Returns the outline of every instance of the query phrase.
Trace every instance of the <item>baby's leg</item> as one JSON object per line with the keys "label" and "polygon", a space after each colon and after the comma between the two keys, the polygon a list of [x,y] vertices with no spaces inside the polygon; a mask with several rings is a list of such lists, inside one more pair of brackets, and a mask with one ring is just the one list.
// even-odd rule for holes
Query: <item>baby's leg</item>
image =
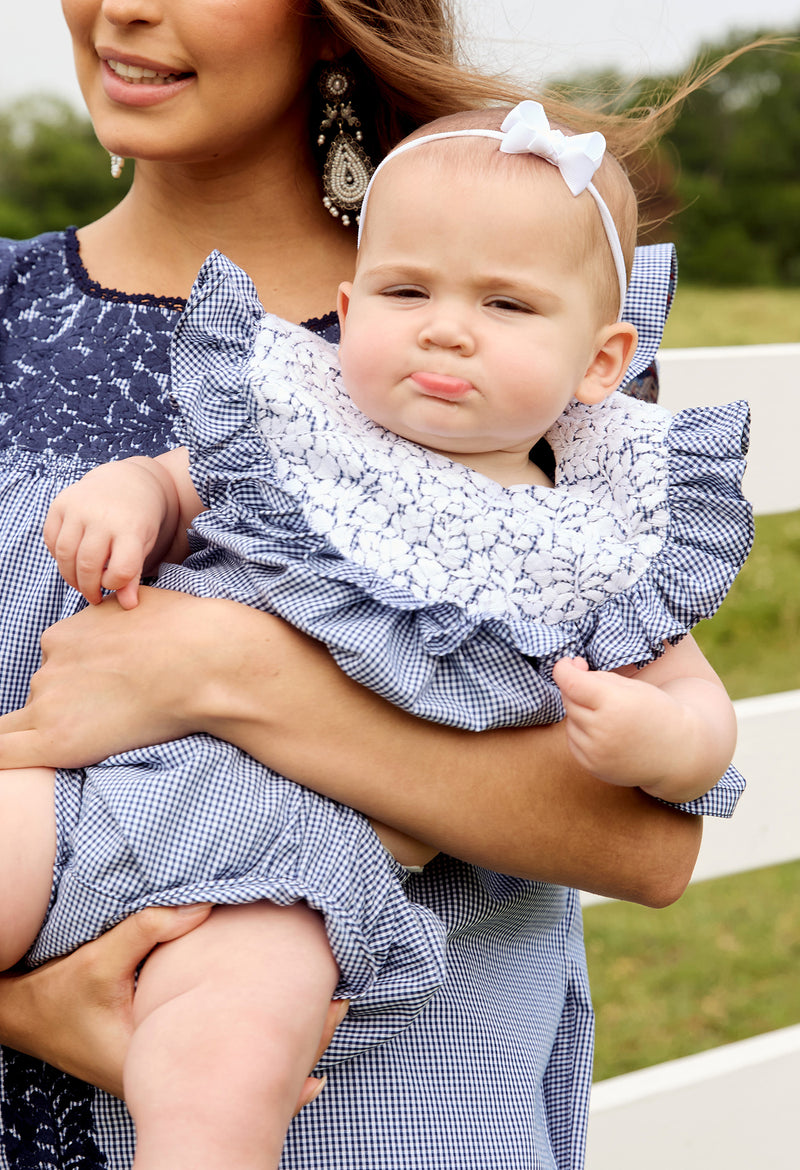
{"label": "baby's leg", "polygon": [[125,1098],[137,1128],[136,1170],[272,1170],[277,1166],[298,1095],[312,1065],[338,975],[321,917],[302,903],[285,908],[262,902],[244,905],[216,907],[207,921],[187,936],[156,948],[142,969],[134,1001],[135,1029],[126,1059],[124,1076]]}
{"label": "baby's leg", "polygon": [[54,771],[43,768],[0,771],[0,971],[10,968],[24,956],[36,938],[47,910],[51,889],[55,848]]}

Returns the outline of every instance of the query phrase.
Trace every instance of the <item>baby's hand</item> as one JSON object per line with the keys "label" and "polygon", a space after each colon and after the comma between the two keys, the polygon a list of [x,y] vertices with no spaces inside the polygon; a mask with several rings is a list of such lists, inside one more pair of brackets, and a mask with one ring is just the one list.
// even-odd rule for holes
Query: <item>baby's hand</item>
{"label": "baby's hand", "polygon": [[78,589],[91,604],[100,604],[103,589],[116,591],[119,604],[127,610],[138,605],[138,588],[144,566],[159,537],[170,510],[169,496],[158,468],[153,460],[132,458],[99,466],[59,494],[51,505],[43,531],[45,543],[66,582]]}
{"label": "baby's hand", "polygon": [[675,762],[681,755],[681,734],[685,712],[667,693],[643,680],[604,671],[590,671],[582,658],[560,660],[553,668],[553,679],[560,688],[565,708],[567,737],[572,753],[583,767],[603,781],[622,786],[651,788],[672,772]]}

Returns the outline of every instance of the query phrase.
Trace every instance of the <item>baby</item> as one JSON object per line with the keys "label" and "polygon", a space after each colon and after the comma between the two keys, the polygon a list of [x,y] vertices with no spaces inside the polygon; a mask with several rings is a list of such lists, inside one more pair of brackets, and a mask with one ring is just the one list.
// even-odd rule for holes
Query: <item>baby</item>
{"label": "baby", "polygon": [[[136,605],[139,578],[165,560],[158,585],[235,599],[276,613],[322,641],[351,677],[418,715],[471,728],[566,719],[572,750],[593,774],[703,813],[702,796],[722,778],[728,812],[743,782],[730,766],[736,723],[724,690],[687,631],[717,607],[750,546],[752,521],[739,489],[747,421],[743,404],[678,416],[615,394],[637,348],[636,328],[621,318],[636,233],[636,203],[630,185],[598,134],[570,136],[551,128],[537,102],[509,111],[481,111],[443,120],[401,144],[378,168],[364,204],[357,274],[339,289],[340,353],[304,329],[263,315],[247,279],[219,255],[206,262],[175,338],[172,371],[187,447],[152,460],[137,458],[98,468],[55,500],[44,534],[62,572],[92,603],[113,588],[124,607]],[[17,856],[0,847],[2,965],[12,965],[34,944],[35,961],[73,947],[146,904],[214,902],[209,923],[155,953],[142,969],[135,1003],[136,1027],[125,1069],[126,1098],[137,1125],[137,1168],[217,1165],[215,1151],[237,1149],[237,1165],[276,1166],[294,1103],[313,1057],[331,994],[355,1001],[336,1038],[338,1057],[391,1036],[419,1012],[442,978],[442,927],[431,913],[403,896],[401,863],[419,865],[434,852],[386,833],[387,853],[365,819],[285,780],[211,736],[126,753],[82,773],[57,772],[53,895],[53,774],[7,773],[0,833],[13,821]],[[215,1092],[202,1062],[209,1050],[226,1093]],[[531,461],[545,437],[556,468]]]}

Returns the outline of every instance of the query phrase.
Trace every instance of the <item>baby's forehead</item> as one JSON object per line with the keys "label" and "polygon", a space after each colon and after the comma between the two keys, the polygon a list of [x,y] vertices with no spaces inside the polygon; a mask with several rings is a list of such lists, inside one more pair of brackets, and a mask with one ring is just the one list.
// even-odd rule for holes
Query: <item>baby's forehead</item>
{"label": "baby's forehead", "polygon": [[365,240],[371,223],[381,223],[385,217],[396,215],[399,207],[407,216],[424,220],[430,214],[459,222],[466,217],[488,217],[523,232],[529,223],[549,219],[563,231],[571,227],[582,234],[596,212],[590,199],[577,199],[571,194],[557,168],[546,161],[530,155],[510,155],[499,152],[496,141],[478,138],[457,138],[424,143],[392,158],[376,177],[364,219],[363,230]]}
{"label": "baby's forehead", "polygon": [[423,143],[391,158],[376,177],[370,197],[370,203],[374,194],[391,189],[392,185],[415,186],[421,191],[429,188],[443,200],[448,201],[453,212],[459,210],[458,191],[477,184],[486,189],[488,198],[499,189],[511,189],[550,200],[557,206],[570,207],[575,201],[556,166],[530,154],[507,154],[500,151],[496,141],[483,138],[462,137]]}

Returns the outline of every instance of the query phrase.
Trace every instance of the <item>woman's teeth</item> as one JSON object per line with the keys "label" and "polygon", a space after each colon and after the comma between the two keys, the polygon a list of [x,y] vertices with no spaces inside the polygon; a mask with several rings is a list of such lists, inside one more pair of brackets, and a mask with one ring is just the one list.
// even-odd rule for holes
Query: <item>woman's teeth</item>
{"label": "woman's teeth", "polygon": [[173,83],[178,80],[181,75],[176,73],[160,73],[148,68],[123,63],[109,59],[106,64],[117,76],[133,84],[146,83],[144,84],[159,85]]}

